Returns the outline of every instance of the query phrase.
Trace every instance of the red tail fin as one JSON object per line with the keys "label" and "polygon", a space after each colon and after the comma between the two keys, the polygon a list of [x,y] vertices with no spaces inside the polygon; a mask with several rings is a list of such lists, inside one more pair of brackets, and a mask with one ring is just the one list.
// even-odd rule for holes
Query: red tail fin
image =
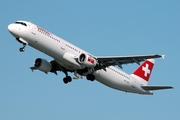
{"label": "red tail fin", "polygon": [[137,79],[142,80],[142,82],[147,84],[148,81],[152,72],[152,71],[155,61],[154,59],[147,59],[133,74],[131,75]]}

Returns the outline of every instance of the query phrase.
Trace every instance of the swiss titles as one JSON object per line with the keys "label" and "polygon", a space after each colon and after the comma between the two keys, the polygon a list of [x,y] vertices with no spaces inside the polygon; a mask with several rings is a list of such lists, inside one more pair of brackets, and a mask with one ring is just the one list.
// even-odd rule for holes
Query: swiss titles
{"label": "swiss titles", "polygon": [[37,27],[39,32],[41,32],[49,36],[51,35],[50,32],[49,32],[38,26]]}

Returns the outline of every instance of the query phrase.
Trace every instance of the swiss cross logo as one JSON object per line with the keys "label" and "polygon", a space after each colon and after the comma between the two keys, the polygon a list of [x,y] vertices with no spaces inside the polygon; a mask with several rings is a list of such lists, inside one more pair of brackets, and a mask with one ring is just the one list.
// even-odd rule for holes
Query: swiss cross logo
{"label": "swiss cross logo", "polygon": [[89,57],[88,58],[88,62],[92,63],[93,65],[95,61],[93,61],[95,60]]}
{"label": "swiss cross logo", "polygon": [[134,74],[138,76],[146,81],[148,81],[150,76],[151,75],[154,64],[154,60],[152,59],[148,60],[147,60],[132,74]]}
{"label": "swiss cross logo", "polygon": [[148,73],[149,75],[151,71],[149,69],[149,64],[146,64],[145,68],[143,65],[142,69],[144,72],[144,76],[147,77]]}

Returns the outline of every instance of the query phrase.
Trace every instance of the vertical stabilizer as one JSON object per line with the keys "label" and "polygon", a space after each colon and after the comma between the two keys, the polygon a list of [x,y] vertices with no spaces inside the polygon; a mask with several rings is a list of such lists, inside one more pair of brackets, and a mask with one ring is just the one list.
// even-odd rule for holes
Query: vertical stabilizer
{"label": "vertical stabilizer", "polygon": [[132,75],[131,73],[131,76],[140,81],[143,85],[147,85],[148,82],[153,69],[153,68],[155,61],[154,59],[148,59],[141,65],[140,66]]}

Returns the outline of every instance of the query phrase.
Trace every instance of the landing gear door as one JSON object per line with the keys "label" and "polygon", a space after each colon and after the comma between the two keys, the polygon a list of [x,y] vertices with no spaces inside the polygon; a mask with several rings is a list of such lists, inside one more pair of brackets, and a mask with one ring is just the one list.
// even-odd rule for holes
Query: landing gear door
{"label": "landing gear door", "polygon": [[32,25],[32,32],[30,32],[34,35],[36,35],[36,33],[37,27],[34,25]]}

